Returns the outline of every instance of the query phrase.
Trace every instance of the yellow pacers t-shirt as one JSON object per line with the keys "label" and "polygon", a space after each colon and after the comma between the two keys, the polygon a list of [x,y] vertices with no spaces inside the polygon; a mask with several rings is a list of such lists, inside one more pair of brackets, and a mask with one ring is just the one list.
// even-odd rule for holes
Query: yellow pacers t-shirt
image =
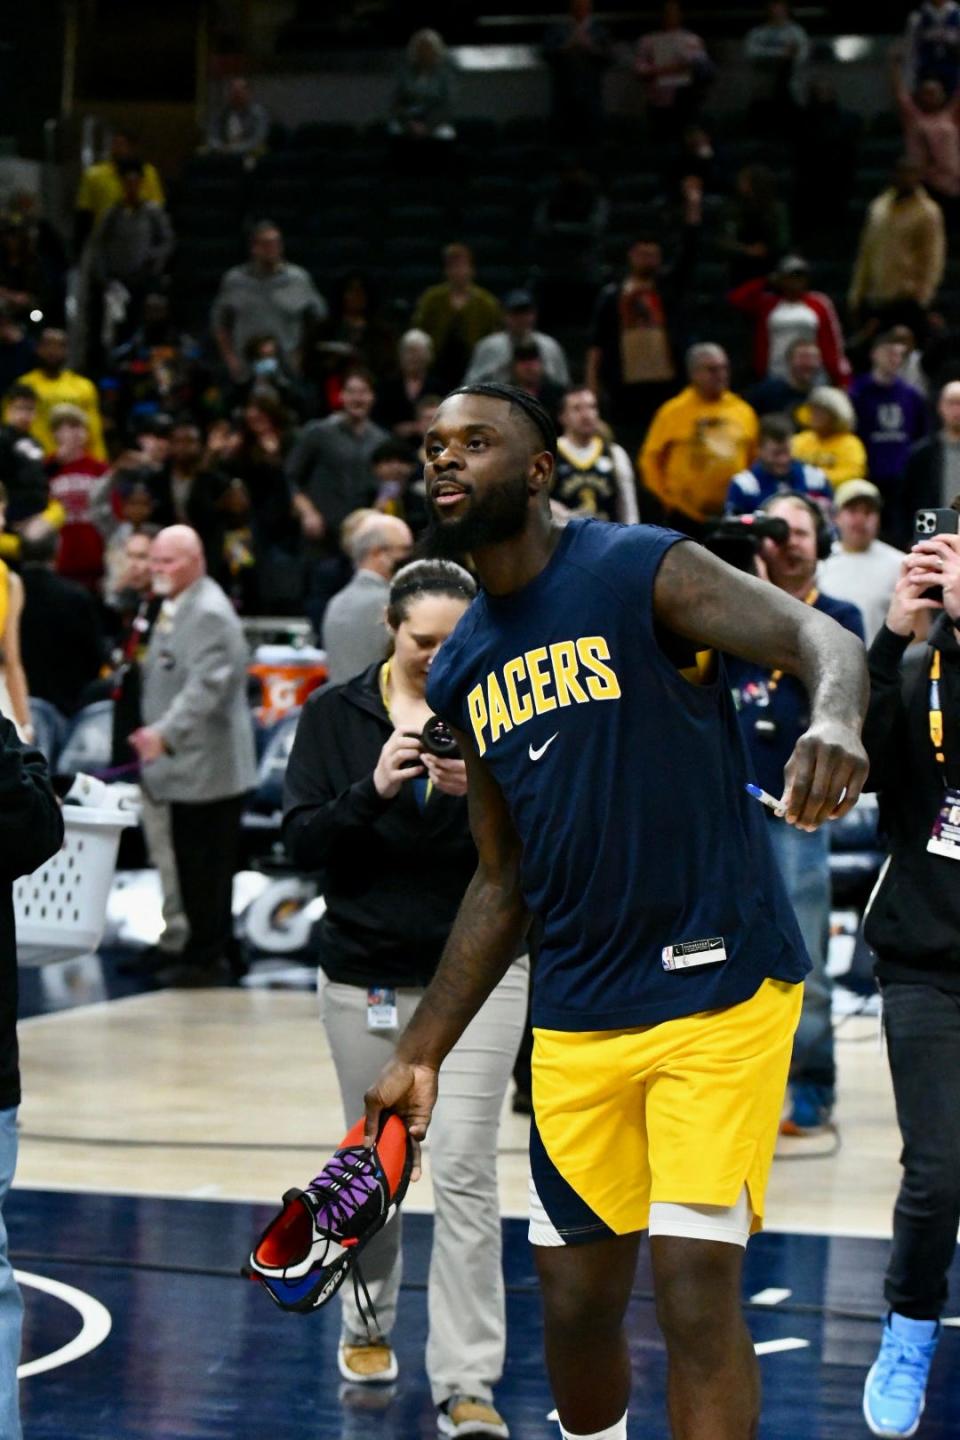
{"label": "yellow pacers t-shirt", "polygon": [[89,452],[96,459],[106,459],[106,455],[97,389],[86,377],[66,369],[56,378],[48,377],[42,370],[36,369],[19,377],[17,383],[29,386],[37,396],[37,414],[30,431],[34,438],[44,449],[46,455],[52,455],[56,448],[48,420],[55,405],[69,403],[78,406],[84,413],[88,422],[90,435]]}
{"label": "yellow pacers t-shirt", "polygon": [[868,471],[867,455],[861,440],[854,434],[842,433],[824,438],[817,436],[814,431],[808,429],[797,434],[792,441],[792,453],[797,460],[821,468],[835,489],[848,480],[866,478]]}
{"label": "yellow pacers t-shirt", "polygon": [[716,401],[705,401],[690,387],[661,407],[654,418],[640,454],[640,466],[645,486],[660,498],[668,509],[677,509],[697,520],[722,513],[731,477],[751,464],[757,450],[758,416],[748,404],[728,390]]}

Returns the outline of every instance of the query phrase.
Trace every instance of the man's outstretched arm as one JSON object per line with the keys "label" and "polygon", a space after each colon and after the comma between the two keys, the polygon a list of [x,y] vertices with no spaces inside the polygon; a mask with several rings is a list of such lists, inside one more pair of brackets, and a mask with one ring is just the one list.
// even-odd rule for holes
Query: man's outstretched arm
{"label": "man's outstretched arm", "polygon": [[690,640],[799,677],[811,699],[811,724],[800,738],[785,769],[786,819],[810,830],[851,810],[864,784],[869,764],[860,737],[870,691],[863,643],[829,617],[785,594],[772,584],[759,581],[728,566],[696,544],[675,544],[663,558],[654,587],[654,609],[659,623]]}
{"label": "man's outstretched arm", "polygon": [[[413,1141],[424,1139],[437,1094],[437,1075],[440,1065],[515,958],[529,919],[520,890],[521,844],[500,789],[464,734],[455,732],[467,767],[470,826],[478,852],[478,867],[465,894],[437,970],[406,1029],[399,1039],[395,1053],[365,1097],[367,1118],[366,1139],[370,1144],[377,1135],[381,1110],[390,1107],[406,1120]],[[413,1178],[420,1172],[418,1153]]]}

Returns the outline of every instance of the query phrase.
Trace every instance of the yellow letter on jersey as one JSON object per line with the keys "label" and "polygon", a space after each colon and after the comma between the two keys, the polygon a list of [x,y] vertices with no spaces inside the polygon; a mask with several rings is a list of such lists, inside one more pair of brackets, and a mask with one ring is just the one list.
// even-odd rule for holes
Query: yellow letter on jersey
{"label": "yellow letter on jersey", "polygon": [[542,672],[541,667],[547,660],[547,651],[545,647],[539,647],[527,652],[525,657],[533,694],[534,708],[539,715],[557,708],[557,699],[545,693],[551,679],[550,674]]}
{"label": "yellow letter on jersey", "polygon": [[586,680],[586,685],[590,695],[594,700],[611,700],[621,698],[621,688],[617,677],[612,668],[600,662],[610,658],[609,645],[603,636],[581,637],[577,642],[577,651],[585,667],[593,673]]}
{"label": "yellow letter on jersey", "polygon": [[533,705],[529,695],[520,696],[518,689],[518,682],[526,677],[523,657],[517,657],[507,662],[503,668],[503,676],[510,712],[514,725],[520,725],[533,717]]}
{"label": "yellow letter on jersey", "polygon": [[487,747],[483,734],[488,718],[482,685],[477,685],[467,696],[467,707],[479,755],[483,756]]}
{"label": "yellow letter on jersey", "polygon": [[495,673],[491,672],[487,678],[487,687],[490,724],[490,744],[495,743],[499,738],[501,733],[512,729],[513,725],[508,708]]}
{"label": "yellow letter on jersey", "polygon": [[573,700],[579,703],[588,703],[589,697],[576,678],[579,668],[576,653],[576,647],[573,641],[562,641],[550,645],[550,656],[554,672],[558,702],[561,707],[569,706]]}

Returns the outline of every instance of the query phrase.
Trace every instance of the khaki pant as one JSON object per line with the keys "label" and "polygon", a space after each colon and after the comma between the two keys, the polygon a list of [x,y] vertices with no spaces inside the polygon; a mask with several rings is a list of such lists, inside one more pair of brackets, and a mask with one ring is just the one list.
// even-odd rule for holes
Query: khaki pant
{"label": "khaki pant", "polygon": [[[425,1363],[435,1405],[440,1405],[457,1392],[492,1400],[492,1388],[502,1374],[506,1344],[505,1305],[496,1168],[499,1117],[526,1018],[529,965],[526,956],[512,965],[447,1058],[440,1072],[439,1093],[428,1136],[435,1201],[434,1232],[428,1283],[429,1330]],[[348,1127],[362,1115],[364,1093],[392,1053],[398,1034],[367,1030],[367,994],[364,988],[332,982],[319,972],[320,1009],[338,1077]],[[402,1215],[396,1216],[364,1250],[361,1267],[385,1337],[394,1327],[402,1275]],[[365,1336],[349,1279],[341,1292],[343,1333],[347,1341]],[[397,990],[399,1029],[405,1028],[423,992],[417,988]]]}
{"label": "khaki pant", "polygon": [[157,870],[162,892],[162,915],[164,926],[158,941],[158,949],[173,954],[181,954],[189,937],[189,925],[183,909],[171,829],[171,812],[169,804],[152,800],[145,789],[141,789],[141,825],[148,858]]}

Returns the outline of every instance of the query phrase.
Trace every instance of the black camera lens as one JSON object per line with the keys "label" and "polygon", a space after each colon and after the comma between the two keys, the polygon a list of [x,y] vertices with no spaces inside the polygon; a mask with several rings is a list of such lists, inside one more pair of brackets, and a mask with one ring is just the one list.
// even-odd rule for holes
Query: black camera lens
{"label": "black camera lens", "polygon": [[421,734],[422,744],[428,752],[440,758],[460,758],[460,751],[450,726],[438,716],[432,716],[426,723]]}

